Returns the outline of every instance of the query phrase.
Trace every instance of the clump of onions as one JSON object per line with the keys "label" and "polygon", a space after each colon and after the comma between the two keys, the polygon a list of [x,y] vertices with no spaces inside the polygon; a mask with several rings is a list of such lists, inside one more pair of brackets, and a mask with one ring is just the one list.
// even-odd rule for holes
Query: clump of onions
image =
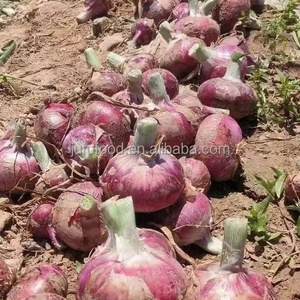
{"label": "clump of onions", "polygon": [[76,250],[88,252],[98,245],[102,244],[107,238],[107,231],[102,219],[99,209],[99,205],[102,203],[102,190],[93,183],[91,182],[84,182],[80,183],[77,183],[70,187],[64,192],[60,196],[54,206],[52,222],[59,239],[71,248]]}
{"label": "clump of onions", "polygon": [[92,124],[88,124],[79,126],[73,129],[69,132],[64,140],[62,147],[62,152],[65,159],[69,159],[74,160],[83,166],[87,167],[92,175],[100,175],[103,171],[113,154],[115,150],[112,141],[110,137],[104,130],[99,127]]}
{"label": "clump of onions", "polygon": [[172,257],[164,253],[152,252],[140,239],[136,228],[133,201],[131,197],[117,200],[113,199],[106,201],[102,208],[102,213],[108,225],[109,231],[109,238],[105,244],[98,247],[95,253],[82,269],[79,276],[76,296],[78,300],[97,299],[123,300],[140,299],[175,300],[183,296],[187,288],[187,277],[181,265]]}
{"label": "clump of onions", "polygon": [[87,20],[93,19],[107,15],[108,11],[112,7],[111,0],[85,0],[84,4],[85,8],[84,11],[79,14],[76,18],[78,24],[80,24],[89,21]]}
{"label": "clump of onions", "polygon": [[205,194],[207,193],[211,185],[211,177],[208,169],[203,162],[192,158],[183,157],[179,159],[179,161],[184,171],[184,175],[186,182],[186,186],[189,186],[189,188],[196,191],[197,192],[201,192]]}
{"label": "clump of onions", "polygon": [[165,39],[168,43],[166,48],[160,57],[159,63],[160,67],[169,71],[175,75],[177,79],[183,79],[188,76],[196,70],[198,64],[197,60],[190,56],[189,55],[189,50],[196,44],[204,44],[203,41],[195,37],[189,37],[183,34],[172,37],[169,30],[171,25],[165,22],[160,25],[160,31]]}
{"label": "clump of onions", "polygon": [[236,121],[229,116],[222,114],[213,114],[204,119],[204,121],[200,124],[195,141],[195,153],[193,153],[194,158],[198,159],[204,162],[210,173],[212,181],[224,181],[232,179],[239,165],[240,161],[237,151],[238,144],[242,141],[242,132],[240,127]]}
{"label": "clump of onions", "polygon": [[258,300],[263,299],[274,300],[278,299],[272,286],[264,276],[254,271],[245,269],[243,265],[244,249],[246,244],[247,234],[247,219],[233,218],[229,218],[225,221],[224,228],[224,236],[221,261],[221,264],[213,263],[207,264],[197,267],[194,271],[197,287],[199,291],[198,295],[199,299],[220,299],[225,295],[227,300],[246,299]]}
{"label": "clump of onions", "polygon": [[101,186],[107,198],[117,195],[121,197],[132,196],[136,212],[153,212],[168,207],[176,202],[184,188],[183,170],[177,159],[172,155],[168,153],[159,153],[155,147],[157,136],[157,129],[158,125],[156,120],[152,118],[144,118],[137,123],[135,134],[134,145],[123,153],[118,154],[110,160],[103,174],[100,179]]}
{"label": "clump of onions", "polygon": [[198,90],[198,97],[203,104],[207,106],[224,109],[228,109],[230,112],[230,116],[237,120],[253,114],[256,110],[257,98],[253,89],[241,80],[242,64],[244,58],[244,54],[236,53],[232,57],[225,74],[222,78],[213,78],[208,80],[201,84]]}
{"label": "clump of onions", "polygon": [[132,42],[139,46],[144,45],[148,45],[152,40],[155,36],[156,32],[156,28],[155,27],[154,22],[152,19],[142,18],[136,21],[131,30]]}
{"label": "clump of onions", "polygon": [[15,300],[26,299],[31,296],[33,296],[44,293],[50,293],[58,295],[64,297],[67,295],[68,283],[67,279],[60,266],[43,264],[38,266],[37,266],[27,272],[12,289],[7,296],[7,300]]}
{"label": "clump of onions", "polygon": [[184,17],[179,20],[175,23],[175,28],[176,32],[186,34],[187,36],[196,37],[204,41],[205,44],[209,46],[217,41],[220,36],[220,28],[217,22],[208,16],[212,9],[216,4],[219,0],[208,0],[199,8],[198,1],[193,0],[189,0],[189,12],[190,12],[189,16]]}
{"label": "clump of onions", "polygon": [[169,71],[161,68],[155,68],[144,72],[142,76],[142,80],[143,90],[145,94],[149,96],[151,94],[150,89],[150,77],[155,73],[160,73],[163,78],[167,93],[170,99],[172,99],[178,95],[179,89],[179,85],[178,81],[174,75]]}
{"label": "clump of onions", "polygon": [[[193,144],[196,132],[199,125],[198,115],[186,107],[171,103],[165,87],[163,79],[160,73],[154,73],[149,77],[150,92],[152,101],[149,105],[149,107],[153,106],[159,110],[151,112],[152,117],[158,120],[159,125],[158,130],[159,135],[164,136],[163,140],[164,146],[168,146],[168,148],[173,154],[180,155],[183,145],[187,147]],[[140,113],[140,118],[142,118],[144,114]]]}
{"label": "clump of onions", "polygon": [[212,18],[217,21],[217,22],[220,26],[221,30],[222,33],[226,33],[231,31],[235,26],[241,17],[248,16],[250,12],[251,5],[250,0],[219,0],[217,4],[212,11]]}
{"label": "clump of onions", "polygon": [[57,195],[57,192],[55,188],[63,185],[65,188],[70,182],[69,177],[65,169],[65,165],[57,165],[51,160],[49,156],[46,148],[42,142],[38,141],[31,145],[34,157],[35,157],[42,171],[42,174],[35,186],[35,192],[43,194],[49,189],[53,190],[52,191],[53,195]]}
{"label": "clump of onions", "polygon": [[101,101],[94,101],[90,103],[79,112],[76,122],[78,125],[82,125],[93,124],[103,129],[107,133],[109,134],[115,148],[120,147],[126,148],[127,144],[128,144],[131,132],[130,124],[125,115],[116,107],[108,103]]}
{"label": "clump of onions", "polygon": [[6,294],[11,288],[15,280],[15,275],[13,271],[1,257],[0,258],[0,295],[1,299],[5,299]]}
{"label": "clump of onions", "polygon": [[[202,83],[209,79],[214,78],[219,78],[224,76],[233,55],[236,53],[246,54],[238,46],[232,45],[219,45],[213,49],[204,46],[199,43],[189,50],[189,55],[197,60],[201,64],[200,83]],[[247,70],[247,59],[244,57],[242,61],[241,70],[241,76],[240,78],[244,81]]]}
{"label": "clump of onions", "polygon": [[150,251],[154,253],[156,251],[160,253],[162,252],[175,258],[176,258],[175,250],[169,240],[161,233],[155,230],[150,229],[146,229],[142,228],[144,229],[138,229],[139,237],[143,244],[144,244],[145,248],[149,248]]}
{"label": "clump of onions", "polygon": [[51,144],[59,148],[60,148],[63,141],[70,128],[71,119],[73,115],[73,107],[71,104],[63,103],[53,103],[49,102],[51,103],[46,103],[44,107],[37,115],[34,122],[34,130],[36,137],[47,143],[46,144],[47,148],[49,148],[49,144]]}
{"label": "clump of onions", "polygon": [[34,237],[41,238],[49,238],[54,246],[59,250],[62,248],[61,242],[57,239],[56,232],[54,228],[52,223],[53,213],[54,204],[50,203],[45,203],[37,206],[32,212],[29,217],[28,222],[29,227],[28,225],[29,230],[33,235]]}
{"label": "clump of onions", "polygon": [[180,1],[178,0],[145,0],[147,1],[143,1],[142,8],[142,17],[147,17],[145,18],[153,19],[156,25],[160,24],[163,21],[167,20],[170,16],[174,8],[178,5]]}
{"label": "clump of onions", "polygon": [[126,77],[127,77],[128,73],[133,70],[138,69],[142,71],[142,73],[150,69],[157,68],[158,66],[158,62],[156,58],[152,55],[147,53],[138,54],[133,56],[129,58],[124,57],[112,52],[110,52],[107,57],[108,62],[111,66],[113,68],[117,71],[121,73]]}
{"label": "clump of onions", "polygon": [[91,93],[96,92],[101,92],[107,96],[111,96],[120,91],[125,89],[126,87],[126,82],[124,78],[121,74],[115,72],[111,72],[105,71],[107,72],[93,72],[91,79],[89,80],[84,89],[83,95],[83,99],[84,98],[88,97]]}
{"label": "clump of onions", "polygon": [[181,3],[180,3],[173,9],[172,14],[171,16],[172,20],[179,20],[185,17],[189,16],[189,4],[184,2],[183,2]]}
{"label": "clump of onions", "polygon": [[296,175],[291,176],[286,180],[285,187],[285,202],[288,204],[296,204],[300,203],[300,174],[296,174]]}
{"label": "clump of onions", "polygon": [[28,300],[65,300],[67,299],[63,297],[52,293],[39,293],[41,294],[34,295],[27,298],[25,299]]}
{"label": "clump of onions", "polygon": [[222,243],[218,238],[213,237],[211,233],[212,215],[213,212],[210,200],[202,193],[193,193],[181,198],[177,203],[154,216],[155,220],[158,221],[171,229],[175,242],[180,246],[184,246],[192,244],[195,244],[212,254],[217,254],[221,253]]}
{"label": "clump of onions", "polygon": [[9,139],[5,139],[0,140],[0,192],[4,193],[21,194],[25,192],[33,190],[34,186],[38,179],[37,173],[39,173],[40,169],[37,161],[32,153],[32,150],[30,146],[26,141],[26,128],[24,122],[21,120],[17,120],[12,126],[13,132],[8,134]]}

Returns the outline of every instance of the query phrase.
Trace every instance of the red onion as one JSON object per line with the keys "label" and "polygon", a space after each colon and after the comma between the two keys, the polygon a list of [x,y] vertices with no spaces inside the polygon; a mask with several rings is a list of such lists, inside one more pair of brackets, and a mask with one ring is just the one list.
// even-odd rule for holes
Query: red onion
{"label": "red onion", "polygon": [[229,109],[230,113],[230,116],[237,120],[251,115],[255,112],[257,101],[256,95],[253,89],[249,86],[241,81],[242,60],[245,56],[237,52],[237,54],[233,55],[232,59],[228,66],[226,73],[222,78],[213,78],[202,83],[198,90],[198,97],[203,104],[209,106],[224,109]]}
{"label": "red onion", "polygon": [[[196,45],[190,50],[189,55],[197,60],[201,65],[200,83],[202,83],[209,79],[214,78],[219,78],[224,76],[226,72],[228,66],[232,57],[235,53],[239,53],[244,54],[244,53],[239,47],[232,45],[220,45],[212,49],[199,44],[200,45]],[[247,60],[245,57],[242,62],[241,71],[241,76],[240,78],[244,81],[247,70]]]}
{"label": "red onion", "polygon": [[151,19],[143,18],[138,20],[137,20],[135,24],[133,26],[131,32],[132,40],[135,44],[139,46],[144,45],[148,45],[152,40],[155,36],[156,32],[156,27],[155,29],[154,21]]}
{"label": "red onion", "polygon": [[75,184],[62,193],[58,199],[53,210],[53,225],[57,233],[58,238],[72,249],[88,252],[98,245],[104,242],[107,238],[107,232],[102,220],[99,210],[99,206],[102,202],[102,190],[93,183],[91,182],[84,182]]}
{"label": "red onion", "polygon": [[130,124],[127,119],[125,115],[118,109],[112,105],[108,103],[101,101],[95,101],[88,104],[79,114],[77,121],[79,125],[93,124],[101,128],[110,135],[112,141],[115,147],[116,148],[120,146],[125,148],[128,143],[131,132]]}
{"label": "red onion", "polygon": [[295,174],[297,175],[290,176],[287,180],[285,186],[285,202],[288,204],[295,204],[300,203],[300,174]]}
{"label": "red onion", "polygon": [[112,7],[111,0],[85,0],[84,4],[85,8],[85,10],[79,14],[76,18],[78,24],[80,24],[86,22],[91,19],[93,19],[107,15],[109,9]]}
{"label": "red onion", "polygon": [[130,58],[126,58],[115,53],[112,52],[108,54],[107,59],[109,64],[116,70],[121,73],[126,77],[127,77],[128,73],[133,70],[138,69],[142,71],[142,73],[150,69],[157,68],[158,64],[157,60],[153,55],[146,53],[139,54],[135,55]]}
{"label": "red onion", "polygon": [[212,15],[213,19],[217,21],[220,26],[222,34],[223,33],[230,32],[235,26],[241,17],[250,15],[249,14],[251,5],[250,0],[219,0],[217,4],[214,8],[212,12]]}
{"label": "red onion", "polygon": [[[149,104],[149,107],[154,106],[154,108],[158,108],[158,110],[151,113],[152,117],[158,120],[159,125],[158,130],[159,135],[164,136],[163,140],[164,146],[168,146],[168,149],[174,154],[178,155],[182,155],[183,146],[187,147],[193,144],[196,132],[195,128],[199,126],[198,121],[198,116],[192,111],[182,106],[172,104],[169,100],[162,76],[158,73],[151,75],[149,79],[152,103]],[[144,114],[140,113],[140,118],[142,118]]]}
{"label": "red onion", "polygon": [[38,141],[31,145],[32,150],[35,157],[42,171],[42,175],[38,181],[35,186],[35,192],[43,194],[45,192],[49,189],[53,190],[52,195],[59,195],[57,191],[52,188],[58,187],[63,184],[65,188],[70,182],[69,177],[67,174],[64,165],[55,165],[49,156],[46,148],[42,142]]}
{"label": "red onion", "polygon": [[170,99],[172,99],[178,95],[179,90],[179,86],[178,81],[174,75],[170,72],[164,69],[159,68],[155,68],[144,72],[142,76],[143,82],[142,81],[143,86],[143,90],[145,94],[149,96],[150,94],[150,77],[155,73],[160,73],[163,78],[167,93]]}
{"label": "red onion", "polygon": [[184,175],[186,182],[186,186],[190,186],[190,188],[194,188],[197,192],[201,192],[205,194],[207,193],[211,185],[211,179],[210,174],[207,168],[204,163],[198,160],[191,158],[183,157],[179,159],[179,161],[184,171]]}
{"label": "red onion", "polygon": [[109,226],[110,232],[108,241],[102,246],[98,247],[97,251],[86,264],[81,271],[79,275],[77,291],[77,300],[98,299],[122,300],[141,299],[176,300],[183,296],[187,287],[187,277],[181,265],[172,257],[164,253],[152,252],[149,248],[147,249],[139,237],[135,222],[135,218],[132,197],[117,200],[115,199],[105,202],[102,209],[102,213]]}
{"label": "red onion", "polygon": [[184,188],[183,170],[180,164],[176,158],[170,154],[166,153],[156,153],[155,145],[157,134],[157,121],[152,118],[146,118],[138,122],[135,135],[135,146],[131,147],[126,152],[118,154],[110,160],[100,180],[101,185],[107,198],[117,195],[123,197],[132,196],[136,212],[153,212],[169,206],[176,202]]}
{"label": "red onion", "polygon": [[197,67],[197,61],[193,57],[189,56],[189,50],[196,44],[205,44],[199,39],[194,37],[190,37],[183,35],[177,36],[174,38],[171,37],[170,32],[167,34],[169,25],[166,21],[160,26],[160,30],[161,34],[165,29],[165,34],[164,38],[168,41],[168,45],[163,54],[161,55],[159,63],[160,67],[169,71],[175,75],[177,79],[183,79],[192,73]]}
{"label": "red onion", "polygon": [[84,98],[88,97],[91,93],[96,92],[101,92],[107,96],[111,96],[120,91],[126,88],[126,82],[123,76],[122,75],[115,72],[93,72],[92,77],[86,85],[85,88],[83,95]]}
{"label": "red onion", "polygon": [[34,130],[36,137],[46,142],[47,149],[49,143],[56,146],[56,147],[60,148],[64,138],[68,132],[70,128],[70,124],[73,113],[73,107],[71,104],[63,103],[46,103],[44,107],[37,115],[34,122]]}
{"label": "red onion", "polygon": [[226,299],[231,300],[241,299],[262,300],[260,299],[276,300],[277,298],[272,286],[264,276],[251,270],[248,270],[242,267],[243,261],[244,251],[247,235],[247,219],[229,218],[225,221],[224,230],[224,237],[222,253],[221,264],[211,263],[196,268],[194,272],[196,279],[197,288],[199,289],[199,294],[197,298],[205,300],[220,299],[226,295]]}
{"label": "red onion", "polygon": [[189,7],[188,3],[186,3],[182,2],[175,7],[172,12],[172,20],[179,20],[183,18],[184,17],[189,16]]}
{"label": "red onion", "polygon": [[53,209],[54,205],[50,203],[44,203],[46,204],[41,204],[35,208],[32,212],[29,217],[29,229],[30,231],[35,237],[40,238],[49,238],[54,246],[58,249],[60,250],[62,247],[61,243],[58,240],[56,236],[56,232],[54,228],[52,223],[53,213]]}
{"label": "red onion", "polygon": [[160,253],[162,252],[175,258],[176,258],[176,255],[173,247],[169,240],[161,233],[155,230],[149,229],[138,229],[139,235],[140,240],[144,243],[145,248],[149,248],[151,252],[155,253],[156,251]]}
{"label": "red onion", "polygon": [[9,291],[15,280],[15,274],[2,258],[0,256],[0,295],[1,299],[5,299],[5,296],[8,291]]}
{"label": "red onion", "polygon": [[163,21],[167,20],[170,16],[174,8],[179,4],[179,0],[144,0],[142,6],[142,16],[151,19],[153,19],[156,24],[157,25]]}
{"label": "red onion", "polygon": [[63,142],[62,149],[63,154],[66,159],[72,159],[76,161],[81,165],[89,168],[92,175],[97,175],[101,174],[115,151],[112,141],[109,135],[103,130],[99,127],[92,124],[88,124],[86,125],[82,125],[75,128],[70,131]]}
{"label": "red onion", "polygon": [[195,141],[195,149],[194,158],[201,160],[207,167],[213,181],[224,181],[232,179],[238,166],[240,161],[237,152],[237,146],[242,140],[242,131],[236,121],[229,116],[221,114],[213,114],[204,119],[204,121],[200,124]]}
{"label": "red onion", "polygon": [[28,300],[65,300],[67,299],[63,297],[52,293],[39,293],[41,294],[34,295],[27,298],[25,299]]}
{"label": "red onion", "polygon": [[220,28],[217,22],[211,18],[207,16],[216,4],[218,0],[208,0],[198,9],[198,1],[190,0],[189,7],[190,14],[187,16],[182,18],[175,23],[175,28],[176,32],[186,34],[187,36],[196,37],[204,41],[205,44],[209,46],[217,41],[220,35]]}
{"label": "red onion", "polygon": [[7,300],[14,300],[27,299],[28,297],[43,293],[51,293],[59,295],[64,297],[67,295],[68,283],[67,279],[63,272],[61,268],[55,265],[50,265],[45,264],[36,266],[31,270],[28,271],[21,279],[12,289],[7,296]]}
{"label": "red onion", "polygon": [[21,194],[27,191],[32,190],[38,179],[37,173],[39,173],[40,169],[29,145],[26,141],[26,128],[22,120],[19,120],[14,123],[14,131],[11,139],[4,139],[0,140],[0,192],[7,193]]}
{"label": "red onion", "polygon": [[245,54],[249,54],[249,50],[246,39],[245,40],[244,34],[240,35],[236,34],[238,33],[234,33],[229,35],[228,35],[219,40],[219,45],[231,45],[238,46]]}

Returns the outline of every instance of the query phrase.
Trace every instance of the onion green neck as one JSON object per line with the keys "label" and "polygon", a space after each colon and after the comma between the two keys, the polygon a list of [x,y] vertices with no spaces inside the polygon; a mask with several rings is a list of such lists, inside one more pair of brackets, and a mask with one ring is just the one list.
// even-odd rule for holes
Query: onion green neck
{"label": "onion green neck", "polygon": [[143,153],[150,150],[155,146],[157,137],[157,130],[158,122],[153,118],[149,117],[143,119],[138,122],[136,128],[135,132],[134,141],[135,149],[137,149],[139,153]]}
{"label": "onion green neck", "polygon": [[170,43],[173,39],[171,34],[172,30],[171,25],[166,21],[165,21],[161,23],[159,27],[159,32],[164,39],[165,39],[167,43]]}
{"label": "onion green neck", "polygon": [[50,158],[48,154],[47,150],[43,143],[40,141],[34,142],[31,146],[33,153],[33,154],[39,165],[42,171],[44,172],[48,170],[53,167],[54,167],[54,163],[53,162]]}
{"label": "onion green neck", "polygon": [[208,0],[200,7],[199,11],[201,15],[205,16],[209,15],[214,7],[215,7],[219,0]]}
{"label": "onion green neck", "polygon": [[247,230],[248,222],[246,218],[229,218],[225,221],[224,230],[224,236],[222,252],[221,264],[221,268],[224,269],[231,270],[229,271],[239,270],[242,268],[244,256],[244,249],[246,244],[247,234]]}
{"label": "onion green neck", "polygon": [[19,120],[15,122],[14,129],[13,144],[16,146],[17,150],[20,150],[25,142],[26,140],[26,128],[25,123],[23,120]]}
{"label": "onion green neck", "polygon": [[112,67],[119,72],[122,72],[123,67],[127,59],[124,57],[112,52],[110,52],[107,57],[108,62],[111,66]]}
{"label": "onion green neck", "polygon": [[142,88],[142,74],[141,70],[137,69],[133,69],[135,70],[130,71],[127,76],[128,88],[129,93],[131,102],[138,104],[140,104],[143,102],[144,98]]}
{"label": "onion green neck", "polygon": [[228,65],[224,78],[230,79],[241,80],[241,76],[242,62],[244,58],[245,55],[241,53],[236,53],[232,56],[231,60]]}
{"label": "onion green neck", "polygon": [[101,67],[101,63],[94,49],[92,48],[87,48],[84,52],[84,53],[86,60],[87,64],[90,68],[99,69]]}
{"label": "onion green neck", "polygon": [[123,258],[127,258],[129,259],[140,253],[142,249],[142,245],[140,241],[139,236],[136,225],[134,208],[132,196],[121,199],[111,198],[104,203],[102,207],[102,214],[107,224],[111,234],[111,237],[114,242],[115,251]]}
{"label": "onion green neck", "polygon": [[161,74],[157,72],[150,76],[149,80],[150,88],[150,95],[152,100],[154,104],[158,105],[164,102],[165,101],[169,101],[169,97],[167,93],[163,78]]}
{"label": "onion green neck", "polygon": [[95,217],[100,215],[98,207],[96,202],[94,198],[90,196],[87,196],[83,197],[79,205],[79,212],[81,216],[90,218]]}
{"label": "onion green neck", "polygon": [[190,16],[196,16],[199,12],[199,0],[189,0],[188,3],[189,8],[189,12]]}
{"label": "onion green neck", "polygon": [[208,47],[205,46],[200,44],[196,44],[192,46],[192,47],[189,51],[189,56],[194,58],[195,59],[200,63],[202,63],[206,61],[211,57],[213,56],[213,50]]}

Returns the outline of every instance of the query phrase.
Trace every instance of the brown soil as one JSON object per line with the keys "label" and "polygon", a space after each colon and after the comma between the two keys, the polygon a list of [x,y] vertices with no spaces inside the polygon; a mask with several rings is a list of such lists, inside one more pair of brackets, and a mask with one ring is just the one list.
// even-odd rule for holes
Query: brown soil
{"label": "brown soil", "polygon": [[[74,89],[82,86],[92,73],[86,66],[83,50],[88,47],[94,47],[104,65],[107,52],[100,49],[99,45],[108,36],[114,33],[122,32],[125,40],[129,36],[134,9],[130,0],[116,1],[115,6],[110,13],[111,25],[104,35],[96,39],[91,39],[91,23],[77,25],[75,18],[82,8],[82,3],[67,1],[52,1],[35,0],[28,2],[18,3],[16,16],[8,19],[8,23],[0,27],[0,46],[14,38],[17,48],[13,55],[0,71],[36,83],[35,85],[12,79],[9,84],[0,85],[0,119],[2,123],[18,117],[26,117],[30,126],[34,117],[34,111],[43,104],[43,100],[62,101],[78,101]],[[283,168],[292,173],[299,170],[300,152],[299,136],[291,136],[279,129],[270,132],[259,129],[256,123],[248,119],[242,124],[246,132],[251,132],[251,135],[246,137],[240,148],[244,173],[238,180],[228,183],[213,185],[211,195],[215,210],[216,234],[222,234],[223,220],[228,216],[246,216],[254,202],[263,199],[265,192],[257,183],[255,175],[271,179],[273,174],[270,167]],[[296,236],[295,225],[281,202],[280,205],[272,205],[268,211],[270,217],[269,232],[282,232],[283,236],[278,244],[261,247],[248,242],[245,265],[266,275],[273,284],[280,300],[291,299],[300,299],[299,271],[300,263],[299,251],[300,241]],[[61,265],[67,273],[70,284],[68,299],[75,299],[76,267],[83,260],[84,255],[71,250],[58,253],[45,241],[35,242],[26,231],[26,219],[38,199],[31,200],[20,205],[4,197],[0,199],[0,209],[13,213],[13,220],[0,235],[0,255],[8,259],[14,259],[20,275],[29,267],[41,262]],[[250,37],[250,49],[255,54],[265,53],[259,32],[253,32]],[[202,258],[201,262],[217,258],[205,254],[193,246],[184,249],[189,253]],[[292,66],[288,71],[294,76],[300,78],[300,70]],[[124,48],[124,44],[113,50],[120,53]],[[284,260],[289,253],[296,253],[290,260]],[[280,262],[282,267],[277,269]]]}

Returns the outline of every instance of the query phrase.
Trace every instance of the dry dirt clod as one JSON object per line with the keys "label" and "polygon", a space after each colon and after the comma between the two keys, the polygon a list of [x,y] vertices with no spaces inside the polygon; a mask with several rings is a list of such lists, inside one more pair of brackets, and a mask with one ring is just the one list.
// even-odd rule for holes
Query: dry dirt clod
{"label": "dry dirt clod", "polygon": [[12,214],[2,210],[0,210],[0,233],[4,230],[7,225],[9,225],[12,220],[13,215]]}

